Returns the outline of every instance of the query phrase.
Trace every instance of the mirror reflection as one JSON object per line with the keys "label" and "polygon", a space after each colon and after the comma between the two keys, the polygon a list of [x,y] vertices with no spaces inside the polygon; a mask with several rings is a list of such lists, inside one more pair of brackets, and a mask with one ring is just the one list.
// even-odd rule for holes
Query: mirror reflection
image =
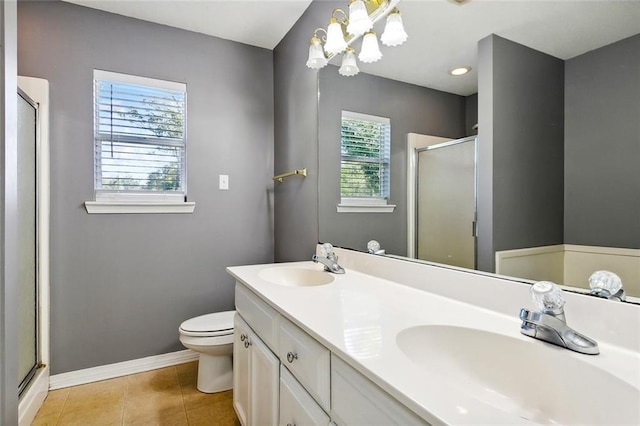
{"label": "mirror reflection", "polygon": [[[341,77],[333,65],[319,71],[319,241],[366,252],[368,240],[376,239],[387,254],[417,258],[530,280],[547,280],[588,290],[590,276],[597,270],[610,270],[620,277],[629,300],[640,296],[640,176],[637,165],[640,154],[640,30],[640,10],[629,2],[618,2],[635,9],[607,11],[605,2],[598,2],[598,21],[625,27],[626,33],[605,36],[594,30],[590,38],[601,37],[593,46],[573,55],[532,48],[521,36],[508,37],[489,33],[473,41],[472,70],[455,90],[455,76],[444,85],[441,75],[430,79],[432,87],[411,80],[402,70],[420,67],[419,58],[428,56],[429,43],[414,39],[416,22],[433,12],[431,3],[409,2],[402,11],[410,42],[382,58],[380,72],[374,63],[363,67],[357,76]],[[390,119],[391,137],[388,208],[382,211],[367,207],[339,212],[341,202],[341,150],[343,110]],[[536,25],[553,34],[556,22],[548,23],[548,10],[529,15],[530,20],[515,19],[509,22],[529,30]],[[562,50],[561,45],[585,34],[555,39],[554,48]],[[560,2],[543,2],[552,13]],[[401,49],[410,62],[402,62],[397,54]],[[462,250],[453,246],[465,239]],[[434,53],[432,61],[441,61]]]}

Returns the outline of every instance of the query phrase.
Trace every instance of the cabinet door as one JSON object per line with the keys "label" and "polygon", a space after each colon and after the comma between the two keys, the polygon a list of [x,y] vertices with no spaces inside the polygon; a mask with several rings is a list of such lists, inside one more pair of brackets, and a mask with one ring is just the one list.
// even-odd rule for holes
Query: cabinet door
{"label": "cabinet door", "polygon": [[250,346],[251,350],[250,367],[250,375],[251,379],[250,388],[250,408],[249,419],[251,425],[274,425],[278,423],[279,405],[279,360],[257,336],[252,333]]}
{"label": "cabinet door", "polygon": [[329,411],[330,407],[330,351],[301,329],[291,322],[280,317],[279,350],[279,355],[282,362],[291,373],[318,402],[323,409]]}
{"label": "cabinet door", "polygon": [[429,424],[388,394],[379,387],[333,354],[331,360],[331,418],[337,424],[342,426],[351,425],[381,425],[388,426],[392,425],[409,426],[427,425]]}
{"label": "cabinet door", "polygon": [[244,426],[248,426],[250,372],[249,367],[250,356],[249,335],[249,328],[239,315],[235,313],[234,320],[234,336],[233,359],[233,405],[240,422]]}
{"label": "cabinet door", "polygon": [[280,426],[300,426],[313,425],[324,426],[329,425],[329,417],[301,385],[286,368],[282,368],[280,380]]}

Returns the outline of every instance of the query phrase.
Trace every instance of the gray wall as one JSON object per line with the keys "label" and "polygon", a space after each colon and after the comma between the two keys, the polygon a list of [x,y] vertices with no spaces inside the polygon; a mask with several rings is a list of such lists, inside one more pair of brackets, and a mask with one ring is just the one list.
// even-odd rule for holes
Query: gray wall
{"label": "gray wall", "polygon": [[[493,251],[563,243],[564,98],[564,61],[494,35],[479,42],[479,145],[479,251],[478,256],[479,270],[494,271]],[[484,232],[492,227],[492,233]],[[485,238],[493,238],[490,243]]]}
{"label": "gray wall", "polygon": [[[455,139],[465,136],[465,97],[362,73],[348,78],[339,75],[337,66],[329,66],[320,70],[319,132],[319,231],[320,241],[364,251],[369,240],[376,239],[387,252],[399,255],[407,255],[407,133],[418,133]],[[391,183],[389,203],[397,205],[393,213],[336,213],[336,206],[340,201],[340,149],[341,115],[342,110],[387,117],[391,123]]]}
{"label": "gray wall", "polygon": [[[19,41],[19,74],[43,78],[50,81],[51,117],[51,365],[54,374],[184,349],[178,341],[178,325],[192,316],[234,308],[233,280],[224,270],[229,265],[273,262],[272,192],[273,152],[273,59],[270,51],[61,2],[20,2],[18,9]],[[197,203],[194,214],[87,215],[82,202],[93,199],[93,161],[92,72],[94,68],[186,83],[188,92],[188,198]],[[230,191],[217,190],[218,174],[230,175]]]}
{"label": "gray wall", "polygon": [[617,247],[640,248],[640,34],[590,52],[566,61],[565,163],[565,222],[564,237],[565,243]]}
{"label": "gray wall", "polygon": [[305,66],[309,44],[313,29],[325,24],[326,17],[329,13],[326,3],[314,1],[274,50],[274,94],[275,116],[274,173],[278,174],[306,167],[309,175],[305,178],[295,176],[275,185],[275,207],[274,212],[275,234],[275,260],[279,262],[305,260],[309,260],[318,241],[318,211],[317,82],[317,72]]}
{"label": "gray wall", "polygon": [[0,344],[0,424],[9,426],[18,424],[18,398],[17,391],[18,379],[17,368],[18,364],[17,309],[18,300],[17,269],[17,156],[17,84],[16,80],[17,60],[16,52],[17,46],[16,1],[1,1],[0,6],[0,170],[0,271]]}
{"label": "gray wall", "polygon": [[478,123],[478,93],[470,95],[465,98],[465,126],[466,136],[477,135],[478,131],[472,128]]}

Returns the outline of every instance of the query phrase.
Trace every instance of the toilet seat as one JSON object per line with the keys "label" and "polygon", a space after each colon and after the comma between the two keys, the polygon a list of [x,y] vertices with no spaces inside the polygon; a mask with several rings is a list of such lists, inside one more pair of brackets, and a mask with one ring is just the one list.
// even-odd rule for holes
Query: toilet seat
{"label": "toilet seat", "polygon": [[180,325],[179,330],[181,334],[186,336],[203,337],[228,336],[233,334],[233,320],[235,311],[224,311],[195,317],[185,321]]}

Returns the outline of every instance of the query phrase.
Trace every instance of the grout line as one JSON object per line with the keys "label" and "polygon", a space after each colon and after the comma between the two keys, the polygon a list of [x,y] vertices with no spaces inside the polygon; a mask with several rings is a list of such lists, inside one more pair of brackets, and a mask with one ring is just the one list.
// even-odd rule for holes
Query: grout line
{"label": "grout line", "polygon": [[60,421],[62,417],[62,415],[67,404],[68,400],[70,396],[71,391],[69,390],[67,393],[61,408],[56,418],[55,424],[56,426],[60,424]]}

